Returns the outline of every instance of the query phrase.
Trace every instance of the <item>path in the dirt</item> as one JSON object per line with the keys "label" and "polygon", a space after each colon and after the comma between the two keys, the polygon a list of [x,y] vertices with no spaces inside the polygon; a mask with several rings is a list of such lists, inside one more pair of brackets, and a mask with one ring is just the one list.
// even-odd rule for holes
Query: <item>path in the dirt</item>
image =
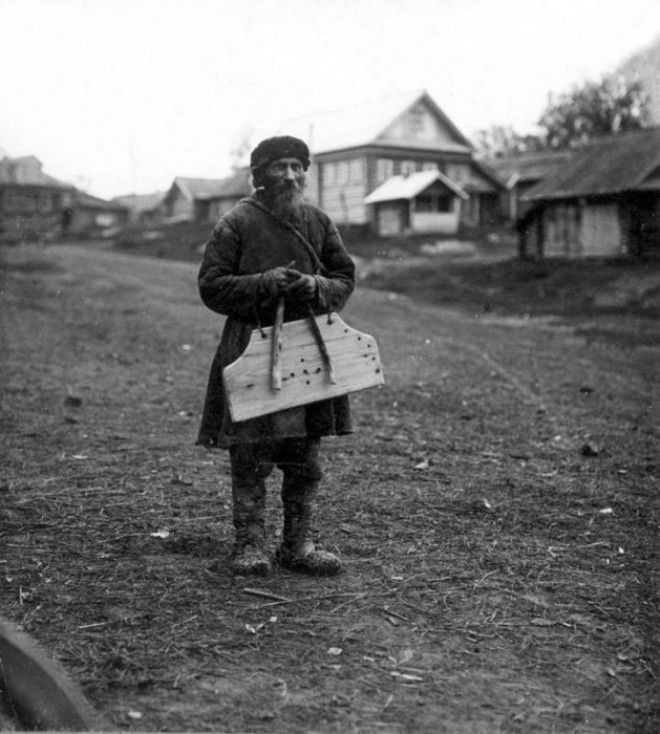
{"label": "path in the dirt", "polygon": [[[642,730],[655,714],[648,660],[653,546],[657,533],[651,501],[653,418],[658,350],[645,345],[625,350],[606,340],[588,341],[572,326],[425,306],[405,297],[358,288],[343,315],[350,324],[377,337],[385,367],[386,387],[353,397],[357,433],[350,439],[326,442],[326,493],[320,506],[326,540],[346,560],[346,574],[331,580],[308,579],[282,572],[266,580],[234,581],[223,564],[230,543],[227,458],[192,446],[208,370],[223,320],[201,306],[196,287],[197,265],[121,255],[101,245],[49,247],[10,272],[0,294],[8,470],[0,480],[9,540],[3,561],[4,614],[47,644],[85,685],[90,701],[120,730],[308,731],[587,732]],[[276,500],[271,498],[269,524],[275,532],[280,518]],[[596,459],[580,456],[582,444],[592,447]]]}

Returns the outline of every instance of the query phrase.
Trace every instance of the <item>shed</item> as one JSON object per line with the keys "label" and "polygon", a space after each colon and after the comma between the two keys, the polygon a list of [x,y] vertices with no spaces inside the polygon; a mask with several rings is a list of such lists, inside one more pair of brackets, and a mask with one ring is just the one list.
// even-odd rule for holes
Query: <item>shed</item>
{"label": "shed", "polygon": [[365,198],[365,204],[374,208],[374,217],[377,233],[382,236],[423,233],[446,234],[455,234],[459,228],[461,201],[468,201],[468,194],[444,174],[437,170],[415,172],[407,176],[401,175],[391,177]]}
{"label": "shed", "polygon": [[502,195],[503,202],[501,208],[506,218],[510,221],[515,221],[524,215],[531,204],[521,201],[522,197],[534,187],[550,176],[571,157],[572,151],[568,150],[556,151],[549,151],[522,153],[515,155],[491,159],[487,162],[505,184],[506,190]]}
{"label": "shed", "polygon": [[127,223],[129,214],[128,208],[117,203],[99,198],[78,190],[73,193],[70,206],[66,208],[64,213],[63,230],[63,235],[113,236]]}
{"label": "shed", "polygon": [[625,254],[636,256],[660,255],[660,126],[602,137],[575,151],[571,157],[550,176],[528,192],[522,199],[532,207],[519,222],[520,254],[540,257],[609,257]]}

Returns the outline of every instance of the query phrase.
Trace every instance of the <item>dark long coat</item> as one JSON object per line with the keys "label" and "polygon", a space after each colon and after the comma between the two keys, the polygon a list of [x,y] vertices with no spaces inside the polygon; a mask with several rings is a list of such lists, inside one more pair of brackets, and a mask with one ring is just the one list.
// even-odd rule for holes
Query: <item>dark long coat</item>
{"label": "dark long coat", "polygon": [[[227,317],[216,354],[212,364],[198,439],[199,445],[227,447],[240,442],[267,441],[290,437],[318,436],[351,433],[349,398],[344,396],[236,423],[231,420],[226,402],[221,370],[240,356],[247,346],[251,331],[259,326],[273,325],[277,304],[264,289],[260,274],[269,269],[288,265],[293,261],[300,272],[313,275],[317,283],[318,296],[311,305],[316,314],[338,311],[343,307],[354,288],[354,264],[346,251],[336,228],[327,215],[315,206],[305,205],[301,222],[297,226],[300,237],[286,223],[279,221],[264,209],[257,192],[251,199],[243,199],[215,225],[206,244],[198,279],[201,298],[210,309]],[[289,321],[308,316],[306,304],[286,299],[284,320]],[[311,254],[303,239],[314,249]]]}

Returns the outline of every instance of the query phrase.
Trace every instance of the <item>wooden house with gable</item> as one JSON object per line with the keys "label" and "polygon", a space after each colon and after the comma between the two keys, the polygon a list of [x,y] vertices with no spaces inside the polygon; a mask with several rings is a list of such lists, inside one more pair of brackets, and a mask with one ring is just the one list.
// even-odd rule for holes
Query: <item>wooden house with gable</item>
{"label": "wooden house with gable", "polygon": [[221,184],[211,193],[202,193],[197,196],[195,204],[195,221],[206,221],[214,223],[242,199],[251,195],[253,191],[251,172],[250,167],[241,167],[230,176],[222,180]]}
{"label": "wooden house with gable", "polygon": [[518,223],[521,255],[542,258],[560,257],[567,258],[629,256],[640,257],[660,255],[660,126],[602,137],[574,151],[569,159],[553,173],[525,194],[522,199],[531,207]]}
{"label": "wooden house with gable", "polygon": [[251,176],[249,168],[241,168],[230,176],[220,179],[176,177],[163,199],[163,206],[165,219],[171,222],[182,221],[214,222],[240,200],[252,193]]}
{"label": "wooden house with gable", "polygon": [[117,196],[112,199],[112,203],[116,204],[126,209],[128,213],[128,223],[132,225],[145,226],[143,227],[156,226],[162,223],[165,213],[164,200],[165,192],[158,191],[145,194],[130,194]]}
{"label": "wooden house with gable", "polygon": [[54,239],[61,236],[67,224],[67,211],[71,210],[75,191],[74,187],[47,174],[42,169],[42,163],[34,155],[13,158],[5,157],[0,160],[0,240],[15,242]]}
{"label": "wooden house with gable", "polygon": [[[458,224],[475,227],[491,225],[499,219],[499,197],[504,185],[493,171],[475,158],[472,144],[440,108],[425,90],[363,103],[347,108],[290,121],[280,127],[278,134],[296,135],[308,143],[312,156],[312,164],[308,173],[308,198],[326,211],[338,226],[362,228],[386,234],[415,233],[415,222],[430,222],[429,217],[389,216],[384,211],[411,211],[416,198],[391,200],[389,210],[379,193],[377,200],[368,197],[390,180],[430,171],[440,173],[433,183],[450,195],[456,208]],[[447,214],[434,206],[446,207],[446,197],[438,195],[420,202],[425,214]],[[389,187],[390,194],[398,194],[396,180]],[[437,217],[444,222],[441,231],[445,231],[446,217]]]}

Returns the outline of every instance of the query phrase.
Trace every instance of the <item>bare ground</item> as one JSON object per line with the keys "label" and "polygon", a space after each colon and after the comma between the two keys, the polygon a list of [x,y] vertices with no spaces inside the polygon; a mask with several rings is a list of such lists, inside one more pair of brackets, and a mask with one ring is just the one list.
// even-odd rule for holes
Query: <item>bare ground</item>
{"label": "bare ground", "polygon": [[[325,488],[319,522],[327,546],[343,555],[347,570],[336,579],[321,580],[280,572],[267,579],[232,579],[225,562],[231,541],[227,455],[193,446],[210,362],[222,321],[201,306],[195,288],[196,265],[128,256],[83,245],[1,251],[2,468],[0,478],[0,613],[29,632],[60,660],[113,730],[265,732],[655,732],[660,726],[658,595],[659,542],[657,392],[658,343],[636,340],[638,321],[621,317],[571,326],[417,304],[403,296],[359,288],[344,315],[352,325],[377,337],[386,369],[386,387],[354,395],[355,436],[325,442]],[[273,544],[281,522],[276,476],[269,484]]]}

